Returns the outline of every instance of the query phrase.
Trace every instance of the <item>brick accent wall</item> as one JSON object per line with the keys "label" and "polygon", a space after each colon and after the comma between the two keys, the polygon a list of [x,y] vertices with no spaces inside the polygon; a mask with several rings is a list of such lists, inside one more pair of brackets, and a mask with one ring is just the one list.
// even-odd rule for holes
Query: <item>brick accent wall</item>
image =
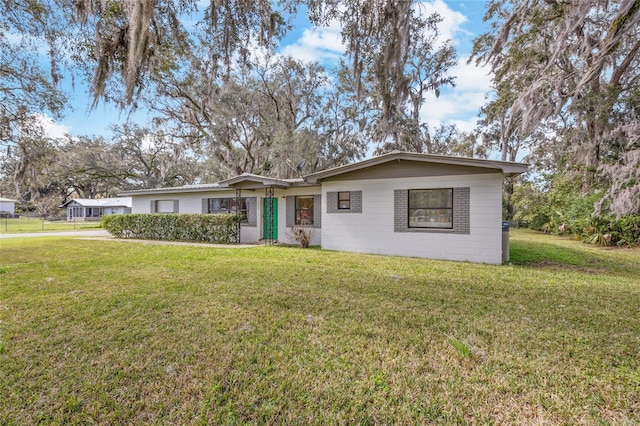
{"label": "brick accent wall", "polygon": [[453,229],[455,234],[470,234],[470,187],[453,188]]}
{"label": "brick accent wall", "polygon": [[291,229],[294,225],[295,221],[295,196],[286,196],[286,227]]}
{"label": "brick accent wall", "polygon": [[338,192],[327,192],[327,213],[362,213],[362,191],[350,191],[350,209],[338,209]]}
{"label": "brick accent wall", "polygon": [[316,194],[315,196],[314,194],[314,221],[313,228],[321,228],[322,210],[322,197],[320,194]]}
{"label": "brick accent wall", "polygon": [[404,189],[394,189],[394,232],[408,232],[408,190]]}
{"label": "brick accent wall", "polygon": [[437,233],[470,234],[470,187],[453,188],[453,229],[408,228],[408,189],[398,189],[394,190],[394,232],[416,232]]}

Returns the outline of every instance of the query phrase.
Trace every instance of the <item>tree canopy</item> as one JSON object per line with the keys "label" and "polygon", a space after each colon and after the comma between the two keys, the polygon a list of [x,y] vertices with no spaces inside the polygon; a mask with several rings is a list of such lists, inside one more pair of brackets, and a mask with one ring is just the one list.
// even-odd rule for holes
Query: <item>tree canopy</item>
{"label": "tree canopy", "polygon": [[[146,186],[170,185],[181,182],[152,171],[156,148],[163,152],[161,164],[178,159],[198,159],[207,163],[206,169],[199,168],[186,180],[219,179],[247,171],[285,178],[362,158],[375,140],[381,149],[429,150],[430,143],[411,143],[412,132],[419,131],[421,140],[429,137],[429,130],[419,115],[427,93],[455,83],[448,71],[455,62],[455,51],[450,43],[436,44],[440,16],[425,13],[418,2],[285,0],[276,2],[214,0],[204,3],[193,0],[144,0],[140,1],[58,0],[20,4],[22,8],[11,10],[11,2],[3,2],[8,31],[39,47],[45,38],[49,51],[27,50],[21,55],[36,66],[23,76],[43,83],[39,90],[25,89],[15,97],[23,103],[6,109],[12,114],[23,111],[23,122],[14,120],[16,130],[43,111],[63,112],[65,99],[46,107],[41,103],[65,94],[58,88],[62,62],[74,77],[87,78],[94,107],[100,102],[114,103],[123,110],[145,109],[153,119],[153,130],[119,125],[115,141],[107,146],[94,140],[70,137],[65,143],[55,143],[61,152],[92,162],[92,156],[73,155],[70,147],[82,151],[89,145],[114,161],[112,145],[119,147],[130,163],[149,161],[149,170],[138,175]],[[317,26],[339,22],[347,53],[337,70],[330,72],[318,63],[304,63],[281,55],[276,49],[297,15],[303,13]],[[8,162],[16,171],[32,163],[25,149],[9,151]],[[79,181],[66,181],[70,190],[98,195]],[[146,137],[162,143],[154,145],[133,143],[132,139]],[[78,173],[99,179],[99,167],[90,171],[78,169]],[[12,174],[19,182],[32,186],[25,173]],[[10,79],[3,76],[3,92],[11,95]],[[15,145],[26,141],[15,133],[10,137]],[[2,34],[2,41],[11,46],[9,32]],[[32,200],[41,194],[34,186],[30,192]],[[291,166],[304,160],[304,171]],[[21,75],[17,67],[12,74]]]}
{"label": "tree canopy", "polygon": [[607,193],[600,204],[601,209],[621,215],[640,211],[640,184],[637,167],[640,150],[637,136],[640,132],[640,0],[578,2],[535,0],[494,0],[489,2],[485,19],[491,21],[491,31],[475,39],[474,58],[479,63],[489,63],[494,73],[495,98],[484,108],[485,125],[494,127],[505,160],[509,150],[517,152],[516,147],[526,141],[531,152],[555,153],[552,166],[562,173],[581,172],[584,192],[603,183]]}

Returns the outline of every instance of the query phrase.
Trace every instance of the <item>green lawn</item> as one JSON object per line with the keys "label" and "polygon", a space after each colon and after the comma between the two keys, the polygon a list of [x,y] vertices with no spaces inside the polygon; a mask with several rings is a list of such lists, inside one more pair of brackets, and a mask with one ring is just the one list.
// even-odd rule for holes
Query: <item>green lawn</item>
{"label": "green lawn", "polygon": [[604,249],[525,231],[512,231],[510,266],[496,266],[273,247],[240,249],[164,246],[58,238],[0,240],[0,424],[234,424],[238,423],[281,424],[490,424],[640,424],[640,249]]}
{"label": "green lawn", "polygon": [[97,229],[101,227],[101,222],[69,222],[65,220],[53,221],[45,220],[38,218],[21,218],[17,219],[9,218],[0,218],[0,234],[17,233],[48,232],[46,231],[67,231],[77,229]]}

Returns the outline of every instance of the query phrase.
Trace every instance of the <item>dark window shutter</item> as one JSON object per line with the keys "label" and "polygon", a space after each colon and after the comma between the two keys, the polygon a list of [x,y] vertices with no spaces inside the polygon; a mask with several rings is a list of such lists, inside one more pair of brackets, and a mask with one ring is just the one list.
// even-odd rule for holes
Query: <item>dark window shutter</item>
{"label": "dark window shutter", "polygon": [[470,234],[470,187],[459,187],[453,189],[453,228],[456,234]]}
{"label": "dark window shutter", "polygon": [[295,197],[293,196],[287,196],[286,199],[286,227],[291,229],[294,225],[295,221]]}
{"label": "dark window shutter", "polygon": [[249,227],[257,227],[257,197],[249,197],[246,199],[247,209],[247,218]]}
{"label": "dark window shutter", "polygon": [[313,211],[314,216],[313,218],[314,220],[313,228],[321,228],[322,206],[322,198],[321,194],[318,194],[313,196],[314,202],[314,213]]}
{"label": "dark window shutter", "polygon": [[351,212],[354,213],[362,213],[362,191],[351,191]]}
{"label": "dark window shutter", "polygon": [[404,190],[399,190],[395,189],[394,192],[394,232],[407,232],[408,226],[408,191],[403,189]]}
{"label": "dark window shutter", "polygon": [[338,211],[338,192],[334,192],[332,191],[326,193],[326,199],[327,213],[337,213]]}

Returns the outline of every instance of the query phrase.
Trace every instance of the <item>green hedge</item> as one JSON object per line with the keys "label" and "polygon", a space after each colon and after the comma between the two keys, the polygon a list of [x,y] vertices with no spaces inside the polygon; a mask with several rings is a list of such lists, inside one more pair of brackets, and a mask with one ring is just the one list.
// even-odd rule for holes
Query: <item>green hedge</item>
{"label": "green hedge", "polygon": [[188,241],[212,243],[236,243],[238,235],[236,224],[237,218],[235,214],[125,214],[103,216],[102,226],[116,238],[124,238],[158,240],[175,241]]}

